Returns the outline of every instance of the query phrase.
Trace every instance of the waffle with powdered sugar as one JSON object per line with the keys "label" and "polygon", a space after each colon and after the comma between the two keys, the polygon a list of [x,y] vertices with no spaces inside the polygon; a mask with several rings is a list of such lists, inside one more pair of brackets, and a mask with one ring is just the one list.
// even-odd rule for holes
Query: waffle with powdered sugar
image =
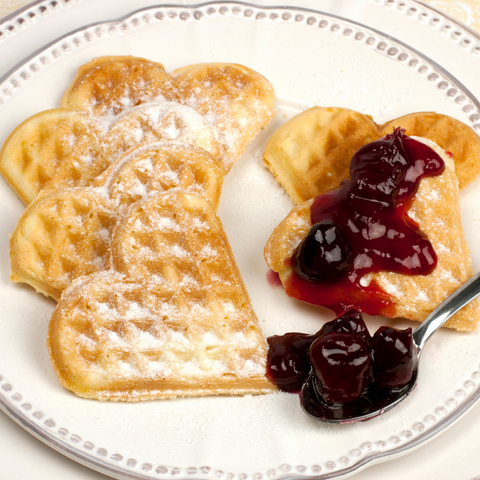
{"label": "waffle with powdered sugar", "polygon": [[72,83],[62,98],[62,107],[81,109],[108,120],[135,106],[162,98],[188,106],[203,115],[219,135],[219,140],[224,150],[223,161],[227,173],[244,151],[246,147],[270,121],[274,115],[274,91],[270,82],[257,72],[243,65],[228,63],[205,63],[182,67],[167,75],[162,64],[135,57],[120,56],[116,57],[107,56],[94,59],[81,67]]}
{"label": "waffle with powdered sugar", "polygon": [[193,145],[181,142],[160,142],[142,146],[133,147],[120,156],[93,182],[92,186],[104,190],[106,195],[114,202],[116,209],[121,212],[131,204],[152,192],[161,192],[176,188],[180,188],[191,193],[202,195],[209,199],[216,210],[218,208],[224,177],[224,171],[222,167],[207,151]]}
{"label": "waffle with powdered sugar", "polygon": [[59,300],[62,292],[77,277],[110,268],[109,252],[111,233],[118,218],[113,202],[96,189],[85,187],[58,190],[48,190],[40,193],[22,214],[10,239],[11,281],[28,283],[39,292]]}
{"label": "waffle with powdered sugar", "polygon": [[219,202],[224,176],[223,168],[203,149],[184,143],[161,142],[144,147],[134,147],[121,156],[95,181],[93,186],[62,189],[45,190],[28,206],[19,219],[10,240],[11,281],[28,283],[39,292],[52,297],[58,301],[62,293],[73,280],[83,275],[101,271],[110,267],[109,252],[112,229],[131,204],[153,193],[181,189],[186,192],[202,195],[210,201],[215,210]]}
{"label": "waffle with powdered sugar", "polygon": [[76,77],[63,96],[62,107],[41,112],[27,119],[15,129],[5,143],[0,153],[0,171],[23,202],[28,205],[42,189],[59,188],[89,185],[113,162],[127,150],[134,147],[148,147],[152,142],[173,141],[188,143],[202,148],[215,158],[227,173],[253,139],[273,118],[274,93],[271,84],[257,72],[238,64],[212,63],[189,66],[167,75],[162,64],[139,58],[119,56],[98,58],[80,67]]}
{"label": "waffle with powdered sugar", "polygon": [[103,132],[98,122],[84,111],[58,108],[41,112],[31,117],[18,126],[9,137],[0,152],[0,171],[26,206],[33,201],[41,190],[54,188],[62,188],[87,185],[108,166],[109,161],[103,156]]}
{"label": "waffle with powdered sugar", "polygon": [[[277,389],[265,378],[267,347],[221,223],[215,213],[225,174],[248,144],[273,116],[273,89],[265,79],[248,68],[230,64],[211,64],[191,67],[177,77],[165,73],[162,65],[129,56],[97,59],[80,68],[78,76],[63,98],[63,107],[31,118],[16,130],[1,152],[0,169],[28,207],[20,218],[10,243],[13,282],[24,282],[59,302],[50,322],[48,344],[52,362],[62,384],[80,396],[99,399],[132,401],[189,395],[235,395],[269,393]],[[46,130],[51,138],[34,150],[24,147],[34,138],[41,138]],[[34,177],[42,177],[33,195],[29,183]],[[82,128],[93,133],[77,140],[75,133]],[[86,150],[89,161],[72,161]],[[14,179],[4,174],[9,168],[20,172]],[[61,167],[73,163],[72,178]],[[31,175],[21,177],[27,163]]]}
{"label": "waffle with powdered sugar", "polygon": [[[394,312],[382,311],[378,313],[391,317],[401,317],[421,322],[446,298],[470,278],[473,274],[469,248],[465,240],[461,217],[458,183],[453,160],[441,149],[431,141],[414,137],[428,145],[442,157],[445,163],[445,170],[441,175],[422,179],[407,214],[415,222],[431,243],[437,256],[437,266],[429,275],[408,275],[386,271],[375,272],[365,274],[360,281],[361,286],[367,287],[373,283],[377,285],[388,294],[394,306]],[[281,281],[285,284],[293,273],[290,261],[297,247],[312,227],[311,214],[312,199],[296,206],[276,228],[269,239],[264,250],[266,262],[272,270],[278,273]],[[479,303],[475,301],[467,305],[448,320],[445,326],[464,331],[474,331],[476,327],[480,311]]]}
{"label": "waffle with powdered sugar", "polygon": [[80,396],[102,400],[135,401],[169,397],[226,394],[268,393],[276,390],[265,378],[266,360],[266,344],[221,224],[210,203],[202,197],[174,190],[166,193],[153,195],[133,204],[115,229],[111,244],[112,270],[79,278],[64,292],[50,322],[48,344],[52,362],[62,384]]}

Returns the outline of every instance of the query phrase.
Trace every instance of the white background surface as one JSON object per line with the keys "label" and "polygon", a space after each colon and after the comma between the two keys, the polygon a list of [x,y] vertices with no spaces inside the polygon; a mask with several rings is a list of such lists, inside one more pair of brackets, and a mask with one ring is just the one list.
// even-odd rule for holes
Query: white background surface
{"label": "white background surface", "polygon": [[[372,466],[352,477],[355,480],[375,480],[386,479],[393,480],[408,479],[465,480],[480,478],[480,457],[478,453],[478,433],[480,429],[480,406],[476,406],[454,426],[433,441],[408,455],[379,465]],[[0,415],[0,480],[26,479],[30,478],[55,480],[60,479],[100,479],[105,477],[71,461],[42,444],[4,415]],[[320,8],[321,1],[292,1],[288,4]],[[145,2],[131,2],[128,10],[144,6]],[[276,4],[279,2],[257,2],[264,4]],[[108,11],[102,13],[108,16]],[[0,60],[2,53],[0,45]]]}

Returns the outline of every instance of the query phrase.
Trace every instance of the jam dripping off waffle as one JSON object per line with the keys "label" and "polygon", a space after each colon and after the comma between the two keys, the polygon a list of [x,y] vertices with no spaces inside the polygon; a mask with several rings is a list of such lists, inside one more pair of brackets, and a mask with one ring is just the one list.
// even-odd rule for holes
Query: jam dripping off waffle
{"label": "jam dripping off waffle", "polygon": [[[442,158],[428,146],[406,136],[401,129],[396,129],[393,133],[358,150],[352,158],[350,181],[344,181],[339,189],[317,197],[311,207],[312,229],[298,247],[291,261],[295,273],[286,286],[287,292],[296,298],[328,307],[340,314],[350,307],[355,306],[368,313],[375,314],[376,305],[372,301],[368,290],[374,288],[385,307],[389,301],[388,295],[375,285],[363,287],[360,280],[367,272],[387,270],[407,275],[428,275],[436,266],[437,258],[431,243],[408,216],[407,212],[422,177],[440,175],[445,167]],[[345,298],[352,298],[355,304],[345,304]]]}

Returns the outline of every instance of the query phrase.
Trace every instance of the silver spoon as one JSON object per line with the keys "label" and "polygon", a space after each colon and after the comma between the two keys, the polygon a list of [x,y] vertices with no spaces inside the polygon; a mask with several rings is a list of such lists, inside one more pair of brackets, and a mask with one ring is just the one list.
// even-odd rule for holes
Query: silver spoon
{"label": "silver spoon", "polygon": [[425,344],[430,337],[452,316],[459,310],[474,299],[480,294],[480,272],[479,272],[458,289],[435,309],[413,332],[413,338],[416,355],[412,378],[408,384],[400,389],[373,395],[369,400],[368,395],[359,399],[342,405],[326,404],[316,392],[316,383],[315,376],[312,372],[303,387],[300,396],[301,405],[306,413],[321,421],[332,423],[351,423],[371,419],[393,408],[406,398],[416,386],[419,360]]}

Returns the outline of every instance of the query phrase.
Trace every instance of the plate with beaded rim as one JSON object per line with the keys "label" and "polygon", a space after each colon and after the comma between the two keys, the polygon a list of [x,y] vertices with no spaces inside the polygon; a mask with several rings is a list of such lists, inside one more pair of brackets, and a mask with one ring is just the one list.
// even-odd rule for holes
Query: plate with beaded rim
{"label": "plate with beaded rim", "polygon": [[[56,40],[27,58],[0,80],[0,143],[4,142],[14,126],[37,112],[58,106],[62,95],[81,65],[100,55],[133,55],[161,62],[168,71],[195,63],[219,61],[244,64],[266,76],[275,87],[277,116],[250,146],[225,179],[219,213],[265,336],[292,331],[314,332],[333,315],[327,311],[297,303],[269,284],[262,250],[272,230],[292,208],[292,202],[261,163],[266,140],[287,119],[311,106],[342,106],[371,115],[378,124],[413,111],[435,111],[453,116],[480,132],[479,102],[453,75],[411,47],[386,34],[333,15],[287,7],[260,7],[234,2],[218,2],[196,6],[152,6],[115,20],[85,26]],[[0,221],[0,297],[4,311],[0,323],[0,407],[30,432],[49,445],[77,461],[116,478],[195,478],[214,479],[341,478],[370,464],[408,452],[443,431],[471,407],[480,397],[479,335],[440,331],[429,343],[423,355],[419,385],[412,397],[391,412],[365,423],[337,426],[320,424],[302,413],[297,396],[282,393],[260,396],[187,398],[131,404],[89,401],[75,396],[61,387],[52,368],[46,348],[46,328],[55,304],[27,287],[9,282],[8,237],[24,207],[4,181],[0,193],[5,212]],[[475,270],[480,264],[480,252],[473,241],[480,233],[480,222],[475,206],[480,200],[479,181],[475,181],[461,193],[462,216]],[[368,317],[372,331],[387,320]],[[415,326],[407,321],[396,321],[396,326]]]}

